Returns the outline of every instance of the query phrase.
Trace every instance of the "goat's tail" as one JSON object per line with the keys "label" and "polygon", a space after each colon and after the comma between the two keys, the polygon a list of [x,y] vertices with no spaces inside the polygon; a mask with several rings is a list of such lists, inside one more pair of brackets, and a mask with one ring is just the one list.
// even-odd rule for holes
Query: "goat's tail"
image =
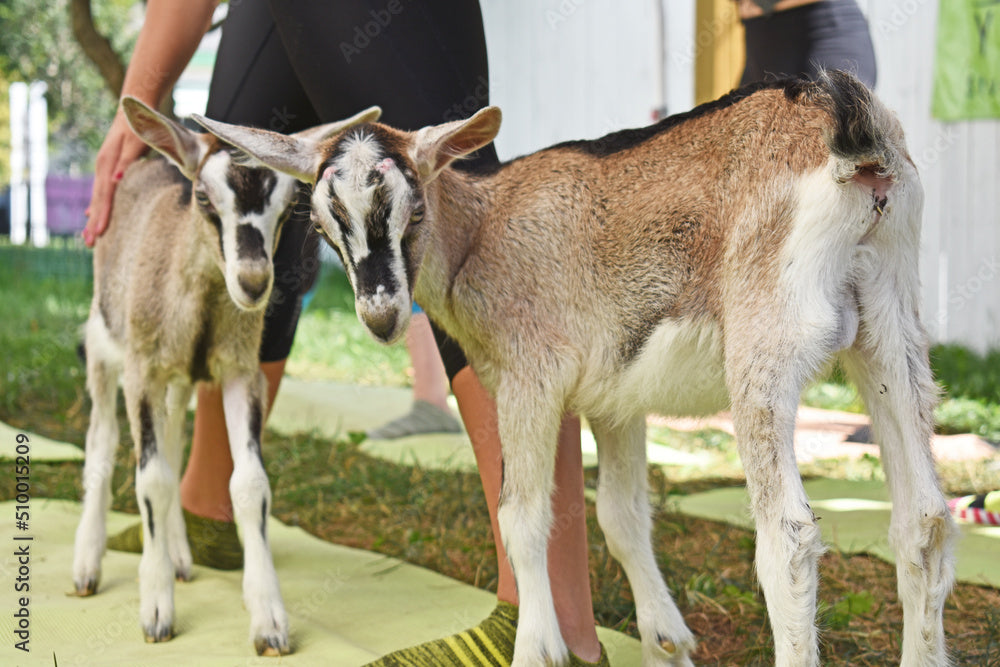
{"label": "goat's tail", "polygon": [[882,177],[894,178],[901,172],[901,161],[907,158],[901,127],[894,115],[877,99],[869,88],[850,73],[838,70],[829,70],[821,72],[806,94],[810,101],[823,108],[831,116],[832,128],[826,140],[833,156],[838,160],[837,179],[845,183],[860,170],[871,171]]}

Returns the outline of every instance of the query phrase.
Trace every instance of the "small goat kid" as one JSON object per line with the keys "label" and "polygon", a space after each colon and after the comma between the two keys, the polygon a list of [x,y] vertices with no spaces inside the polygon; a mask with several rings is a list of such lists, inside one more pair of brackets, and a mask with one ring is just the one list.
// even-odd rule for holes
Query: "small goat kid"
{"label": "small goat kid", "polygon": [[[129,97],[121,103],[132,127],[143,140],[170,160],[150,159],[133,164],[117,187],[111,223],[94,250],[94,295],[86,328],[87,384],[93,406],[86,441],[83,514],[76,534],[73,574],[77,595],[95,594],[105,545],[113,457],[118,441],[115,394],[121,377],[132,437],[137,454],[136,491],[143,527],[143,551],[140,563],[140,620],[147,642],[164,641],[172,637],[174,576],[188,580],[192,563],[178,493],[183,423],[194,382],[220,382],[234,468],[230,483],[235,520],[240,524],[245,556],[243,595],[251,617],[250,636],[259,655],[289,653],[287,619],[267,542],[266,521],[270,511],[270,491],[260,452],[266,382],[257,365],[263,321],[273,282],[272,258],[282,227],[298,199],[296,179],[267,168],[240,165],[237,152],[210,135],[193,133]],[[295,135],[296,145],[313,145],[352,125],[376,119],[380,112],[374,107],[346,121],[321,126]]]}
{"label": "small goat kid", "polygon": [[597,512],[611,552],[621,563],[632,586],[646,665],[689,665],[694,642],[658,571],[651,547],[644,434],[645,414],[698,415],[731,406],[757,530],[756,568],[767,603],[778,666],[819,665],[815,617],[820,534],[797,470],[792,441],[797,402],[803,385],[836,353],[860,389],[873,417],[894,507],[890,527],[904,614],[902,663],[907,666],[947,665],[941,612],[953,580],[951,547],[954,528],[938,484],[929,447],[936,391],[928,365],[926,338],[918,318],[918,252],[922,191],[897,121],[865,87],[847,73],[829,72],[816,82],[782,81],[751,86],[648,128],[618,132],[597,140],[563,143],[473,176],[447,167],[451,161],[492,141],[501,123],[498,109],[486,108],[469,119],[403,133],[381,125],[360,126],[324,146],[290,151],[272,135],[200,120],[212,131],[277,169],[313,183],[313,220],[343,257],[356,295],[357,314],[379,341],[395,341],[406,328],[412,296],[464,349],[475,371],[496,398],[505,465],[498,522],[521,596],[514,665],[564,664],[567,657],[552,602],[546,566],[557,429],[564,410],[583,413],[593,427],[601,462]]}

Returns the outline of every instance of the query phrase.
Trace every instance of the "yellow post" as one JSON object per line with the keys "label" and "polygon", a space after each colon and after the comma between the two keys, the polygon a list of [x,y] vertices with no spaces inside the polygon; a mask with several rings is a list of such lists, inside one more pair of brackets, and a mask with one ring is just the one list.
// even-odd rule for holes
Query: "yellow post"
{"label": "yellow post", "polygon": [[743,29],[738,17],[736,1],[730,0],[696,0],[695,51],[695,103],[699,104],[719,97],[738,85],[743,70],[745,54]]}

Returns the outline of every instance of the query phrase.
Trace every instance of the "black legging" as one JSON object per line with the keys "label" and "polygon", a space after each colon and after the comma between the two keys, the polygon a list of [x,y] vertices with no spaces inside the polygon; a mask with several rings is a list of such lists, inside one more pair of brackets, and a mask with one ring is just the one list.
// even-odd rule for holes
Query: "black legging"
{"label": "black legging", "polygon": [[764,79],[768,76],[801,75],[813,79],[822,68],[847,70],[853,72],[869,87],[874,87],[876,79],[876,66],[873,47],[867,22],[854,0],[825,0],[818,2],[755,18],[744,20],[747,62],[741,85]]}
{"label": "black legging", "polygon": [[[334,3],[329,0],[243,0],[229,4],[212,79],[206,115],[210,118],[288,133],[348,117],[372,104],[383,107],[383,121],[405,131],[467,117],[489,103],[487,56],[479,0],[342,0]],[[275,284],[267,314],[260,355],[261,361],[275,361],[288,357],[301,309],[302,296],[314,283],[318,270],[318,241],[304,214],[286,223],[275,257]],[[434,327],[435,335],[450,380],[468,363],[455,342]],[[460,166],[473,169],[498,162],[492,144]]]}

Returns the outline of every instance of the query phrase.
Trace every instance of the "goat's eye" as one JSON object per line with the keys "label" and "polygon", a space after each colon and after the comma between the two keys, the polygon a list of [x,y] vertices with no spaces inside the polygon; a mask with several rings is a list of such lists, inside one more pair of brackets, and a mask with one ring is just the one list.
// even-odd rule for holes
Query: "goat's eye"
{"label": "goat's eye", "polygon": [[418,224],[423,221],[424,217],[424,208],[421,204],[420,206],[415,207],[410,217],[409,222],[412,224]]}
{"label": "goat's eye", "polygon": [[214,209],[211,201],[209,197],[206,192],[200,191],[196,191],[195,196],[196,203],[202,208],[210,211]]}

